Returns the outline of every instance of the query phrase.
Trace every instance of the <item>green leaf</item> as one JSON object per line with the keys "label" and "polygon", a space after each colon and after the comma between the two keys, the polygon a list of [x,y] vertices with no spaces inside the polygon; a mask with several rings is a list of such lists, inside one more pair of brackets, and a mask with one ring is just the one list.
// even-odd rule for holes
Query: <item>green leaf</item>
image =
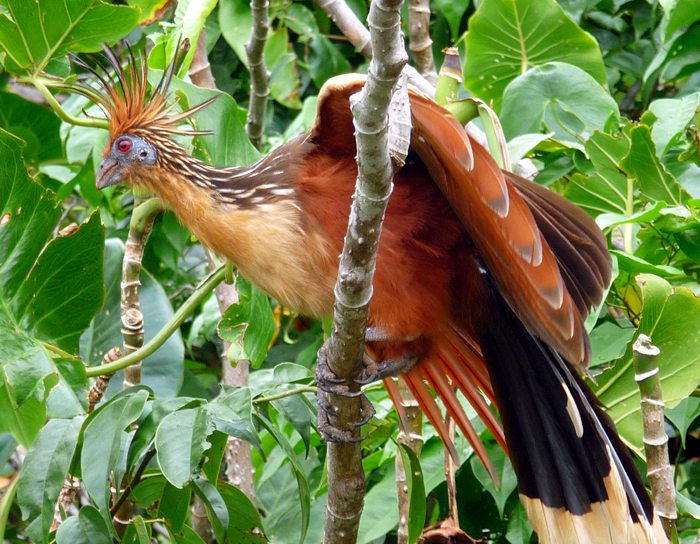
{"label": "green leaf", "polygon": [[263,293],[239,275],[236,281],[236,287],[239,297],[239,303],[229,306],[223,316],[218,328],[219,334],[222,339],[236,345],[239,349],[237,358],[245,358],[249,359],[253,368],[258,368],[264,360],[270,343],[274,335],[276,325],[273,316],[268,297]]}
{"label": "green leaf", "polygon": [[662,99],[656,100],[650,104],[649,109],[657,118],[651,129],[651,136],[659,156],[663,157],[666,152],[677,143],[679,139],[683,136],[695,113],[696,108],[700,105],[700,93],[696,92],[679,99]]}
{"label": "green leaf", "polygon": [[498,0],[483,0],[469,22],[469,29],[465,38],[465,63],[463,71],[465,87],[476,96],[488,102],[493,99],[496,111],[500,110],[500,100],[507,85],[517,77],[526,73],[530,68],[556,61],[564,62],[579,67],[601,85],[606,84],[606,75],[601,53],[595,40],[570,20],[554,0],[520,0],[513,2]]}
{"label": "green leaf", "polygon": [[157,429],[155,439],[158,463],[164,475],[173,486],[180,488],[190,481],[200,463],[204,452],[210,446],[207,437],[215,430],[208,417],[207,411],[200,407],[175,412],[165,417]]}
{"label": "green leaf", "polygon": [[510,515],[510,519],[508,523],[508,529],[506,535],[508,542],[512,544],[529,544],[533,530],[528,521],[527,515],[520,501],[517,501]]}
{"label": "green leaf", "polygon": [[408,518],[407,522],[408,538],[408,543],[412,544],[417,541],[421,534],[425,522],[426,510],[426,499],[423,475],[420,463],[414,451],[404,444],[398,442],[398,449],[400,453],[406,479],[408,502]]}
{"label": "green leaf", "polygon": [[258,511],[245,494],[237,488],[225,482],[218,482],[217,488],[225,504],[229,514],[229,524],[226,532],[227,544],[266,544],[268,541],[265,537],[262,530],[262,522]]}
{"label": "green leaf", "polygon": [[632,274],[653,274],[662,277],[669,277],[683,275],[682,270],[668,265],[655,265],[633,255],[628,254],[624,252],[616,250],[610,250],[611,254],[617,257],[620,270]]}
{"label": "green leaf", "polygon": [[139,23],[142,27],[148,25],[154,22],[159,16],[159,12],[168,4],[168,0],[127,0],[128,6],[140,8],[141,14]]}
{"label": "green leaf", "polygon": [[263,417],[255,415],[256,421],[262,425],[273,437],[290,461],[292,467],[298,484],[300,504],[301,504],[302,526],[300,540],[300,544],[304,543],[310,520],[310,510],[311,504],[308,486],[308,482],[302,466],[292,447],[284,434],[277,429],[271,422]]}
{"label": "green leaf", "polygon": [[631,326],[624,328],[617,325],[617,324],[606,321],[594,328],[590,333],[591,355],[591,366],[593,367],[616,359],[623,355],[627,344],[634,335],[635,329]]}
{"label": "green leaf", "polygon": [[659,0],[665,12],[665,16],[668,21],[665,29],[664,40],[668,40],[673,34],[677,30],[681,28],[692,24],[700,19],[700,4],[694,0]]}
{"label": "green leaf", "polygon": [[175,27],[171,32],[177,36],[176,40],[182,40],[189,39],[191,46],[189,51],[185,57],[177,75],[182,78],[186,75],[193,58],[199,34],[202,29],[207,18],[212,11],[216,4],[216,0],[181,0],[177,2],[174,20]]}
{"label": "green leaf", "polygon": [[687,31],[681,33],[668,48],[668,50],[663,67],[659,76],[659,83],[663,84],[673,80],[687,76],[697,71],[700,64],[700,26],[696,25],[690,27]]}
{"label": "green leaf", "polygon": [[135,392],[129,392],[106,403],[92,419],[87,421],[83,436],[84,440],[81,455],[81,468],[83,481],[90,496],[107,520],[111,519],[109,512],[109,476],[116,467],[118,462],[122,443],[126,436],[125,429],[135,421],[142,413],[149,395],[147,390],[142,389]]}
{"label": "green leaf", "polygon": [[68,2],[61,0],[46,0],[28,3],[23,0],[6,0],[7,16],[0,12],[0,51],[6,51],[5,68],[14,73],[19,73],[32,67],[35,74],[39,73],[52,58],[61,57],[66,51],[79,52],[99,52],[102,42],[113,42],[126,36],[139,21],[139,10],[124,6],[112,6],[97,0],[72,0]]}
{"label": "green leaf", "polygon": [[673,424],[680,432],[683,448],[686,448],[686,435],[689,428],[692,423],[700,414],[700,399],[696,397],[690,397],[683,399],[674,409],[666,409],[664,413],[665,417],[670,420]]}
{"label": "green leaf", "polygon": [[210,447],[202,454],[205,461],[202,466],[202,471],[210,482],[216,484],[219,476],[222,461],[226,447],[228,437],[225,433],[218,431],[214,431],[209,435],[208,440]]}
{"label": "green leaf", "polygon": [[245,49],[245,45],[250,40],[252,25],[252,16],[248,0],[220,0],[219,5],[219,22],[223,38],[235,52],[241,62],[247,67],[247,55]]}
{"label": "green leaf", "polygon": [[467,1],[456,2],[452,0],[436,0],[435,4],[437,5],[438,9],[443,15],[447,21],[451,32],[451,40],[455,42],[459,34],[461,20],[469,6],[469,2]]}
{"label": "green leaf", "polygon": [[40,105],[26,100],[12,93],[0,92],[0,127],[31,144],[24,149],[24,158],[26,162],[36,165],[45,161],[62,158],[64,154],[59,131],[61,123],[58,117],[50,110]]}
{"label": "green leaf", "polygon": [[322,34],[318,33],[314,33],[309,43],[308,68],[312,79],[315,85],[319,88],[329,79],[334,76],[350,72],[351,68],[350,64],[334,44],[326,37]]}
{"label": "green leaf", "polygon": [[593,216],[597,216],[602,213],[612,213],[627,216],[627,202],[629,189],[626,175],[620,172],[619,164],[629,152],[630,144],[626,137],[615,137],[596,130],[585,143],[584,148],[586,153],[595,167],[595,173],[589,176],[575,175],[566,190],[566,197],[584,209]]}
{"label": "green leaf", "polygon": [[270,93],[275,100],[286,107],[294,109],[301,109],[301,101],[298,91],[300,83],[297,71],[297,58],[290,47],[287,28],[282,28],[270,34],[265,44],[264,57],[267,68],[271,74],[269,82]]}
{"label": "green leaf", "polygon": [[470,460],[471,466],[475,476],[486,490],[491,494],[495,501],[498,508],[499,514],[503,517],[505,505],[507,500],[517,486],[517,481],[512,466],[501,448],[494,441],[484,446],[488,456],[491,460],[495,473],[498,478],[500,484],[498,489],[495,488],[489,475],[481,462],[476,456],[472,456]]}
{"label": "green leaf", "polygon": [[651,137],[650,129],[642,124],[631,129],[631,147],[629,155],[623,162],[621,166],[633,176],[637,178],[638,187],[641,193],[652,201],[663,201],[670,205],[680,206],[688,201],[690,197],[687,193],[664,168],[656,154],[656,149]]}
{"label": "green leaf", "polygon": [[[104,306],[93,318],[89,327],[80,338],[80,352],[86,366],[95,366],[100,364],[105,354],[113,347],[122,345],[121,325],[120,321],[121,273],[124,250],[124,244],[114,237],[105,241],[104,250],[104,281],[106,294]],[[177,394],[182,384],[184,369],[184,347],[180,331],[178,329],[156,352],[142,361],[142,383],[152,388],[158,398],[171,398]],[[149,341],[174,314],[171,304],[164,290],[147,270],[142,269],[140,276],[141,285],[139,294],[140,308],[146,324],[144,336],[144,343]],[[122,389],[123,371],[119,371],[112,379],[106,394],[107,399]]]}
{"label": "green leaf", "polygon": [[174,412],[183,408],[190,408],[201,404],[201,400],[182,397],[165,400],[156,400],[152,403],[150,413],[140,422],[138,427],[131,442],[128,455],[127,468],[130,470],[149,448],[153,442],[157,428],[166,416]]}
{"label": "green leaf", "polygon": [[147,471],[145,476],[132,491],[130,498],[141,507],[150,509],[155,504],[154,516],[165,518],[169,528],[177,532],[181,531],[189,513],[189,505],[191,497],[191,487],[189,486],[179,489],[171,484],[159,473],[151,476]]}
{"label": "green leaf", "polygon": [[[700,380],[700,300],[685,288],[672,288],[666,281],[656,276],[644,274],[636,279],[642,282],[643,310],[637,334],[646,334],[660,351],[658,359],[659,375],[664,403],[670,410],[692,392]],[[640,394],[634,378],[634,370],[632,364],[632,342],[630,342],[624,355],[615,362],[614,366],[597,377],[598,385],[592,388],[615,422],[622,439],[641,455],[643,450],[642,439],[643,432],[640,405]]]}
{"label": "green leaf", "polygon": [[[55,377],[45,380],[52,374],[58,374],[53,362],[40,341],[52,342],[70,352],[75,352],[77,336],[101,305],[103,296],[101,266],[104,234],[97,213],[70,235],[50,239],[61,212],[56,206],[52,193],[28,177],[21,156],[22,142],[0,128],[0,346],[0,405],[8,416],[0,421],[0,429],[10,432],[27,447],[44,421],[46,392],[58,382]],[[33,404],[22,409],[29,398]]]}
{"label": "green leaf", "polygon": [[681,493],[677,493],[676,496],[678,513],[682,516],[687,517],[691,517],[697,520],[700,520],[700,505],[699,505],[690,499],[686,497]]}
{"label": "green leaf", "polygon": [[85,418],[81,416],[73,419],[52,419],[42,428],[29,450],[23,463],[17,491],[17,500],[22,509],[24,519],[32,521],[40,516],[40,543],[48,542],[48,536],[53,520],[54,506],[64,483],[75,451],[79,430]]}
{"label": "green leaf", "polygon": [[630,215],[619,213],[605,213],[601,214],[596,217],[596,222],[602,231],[614,225],[629,223],[648,223],[660,217],[662,213],[666,208],[666,202],[660,201],[651,206],[646,206],[648,208],[637,213]]}
{"label": "green leaf", "polygon": [[543,125],[546,132],[553,132],[558,140],[576,142],[580,139],[587,139],[596,130],[602,131],[611,116],[619,117],[617,104],[614,100],[593,77],[579,67],[559,62],[551,62],[537,67],[512,80],[505,89],[500,116],[505,136],[509,140],[523,134],[539,132]]}
{"label": "green leaf", "polygon": [[121,541],[122,544],[151,544],[150,526],[146,524],[144,519],[142,516],[138,515],[131,520]]}
{"label": "green leaf", "polygon": [[312,416],[310,411],[306,404],[298,395],[294,395],[277,399],[271,402],[271,403],[284,417],[300,435],[304,443],[307,455],[308,455],[310,443],[310,434],[312,423]]}
{"label": "green leaf", "polygon": [[98,510],[88,504],[80,508],[78,516],[72,516],[65,520],[59,527],[56,534],[56,544],[111,544],[112,542],[108,526]]}
{"label": "green leaf", "polygon": [[313,373],[307,367],[293,363],[280,363],[273,368],[273,381],[279,385],[284,385],[294,383],[310,383],[313,379]]}
{"label": "green leaf", "polygon": [[196,494],[201,498],[205,505],[207,511],[208,517],[217,540],[217,542],[225,542],[226,531],[229,525],[229,514],[226,504],[218,490],[214,485],[201,476],[196,476],[192,478],[194,484],[193,488]]}

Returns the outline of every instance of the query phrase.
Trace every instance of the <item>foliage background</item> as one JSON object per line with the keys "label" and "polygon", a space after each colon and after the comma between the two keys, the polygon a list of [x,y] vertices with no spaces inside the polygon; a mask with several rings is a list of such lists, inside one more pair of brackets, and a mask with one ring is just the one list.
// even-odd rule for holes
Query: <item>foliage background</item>
{"label": "foliage background", "polygon": [[[228,94],[194,118],[193,125],[214,135],[181,140],[195,154],[218,165],[251,163],[258,156],[243,133],[249,80],[244,49],[250,33],[250,8],[244,0],[162,2],[137,0],[121,3],[0,0],[0,317],[0,484],[5,488],[0,513],[7,541],[110,542],[107,477],[131,482],[140,466],[149,468],[134,481],[135,516],[124,538],[128,542],[201,542],[188,507],[195,494],[202,499],[219,542],[263,542],[261,531],[271,542],[321,542],[325,496],[324,448],[316,431],[310,369],[323,339],[323,325],[296,317],[240,280],[237,287],[242,301],[222,318],[212,294],[165,344],[143,363],[143,386],[123,391],[116,377],[100,410],[85,416],[87,381],[82,363],[96,366],[111,347],[122,344],[118,316],[120,269],[134,196],[120,188],[95,192],[93,170],[107,135],[97,128],[62,122],[33,87],[51,84],[39,74],[84,78],[69,62],[68,51],[90,61],[101,42],[125,39],[135,53],[148,55],[151,69],[161,69],[181,35],[195,40],[205,22],[207,49],[218,89]],[[447,45],[458,45],[464,68],[464,96],[471,94],[492,103],[501,120],[513,163],[528,156],[538,169],[537,182],[562,193],[593,215],[608,237],[618,272],[603,309],[589,321],[599,393],[629,446],[641,453],[641,428],[637,391],[630,364],[631,342],[639,331],[649,335],[661,350],[660,365],[681,514],[681,542],[695,542],[700,519],[700,470],[694,460],[699,453],[700,307],[697,277],[700,264],[700,136],[700,10],[696,0],[531,0],[434,1],[430,29],[437,66]],[[264,148],[269,149],[311,127],[318,88],[332,75],[366,68],[366,63],[316,3],[274,1],[270,7],[271,28],[264,55],[271,76]],[[203,249],[169,212],[156,220],[145,250],[141,297],[148,341],[208,273]],[[535,541],[518,500],[512,468],[477,420],[502,484],[497,491],[461,437],[456,442],[463,463],[457,475],[460,522],[467,533],[491,542],[518,544]],[[378,409],[362,451],[368,491],[358,539],[363,543],[396,542],[395,469],[397,418],[383,389],[367,393]],[[424,425],[421,461],[428,525],[448,512],[442,447],[431,427]],[[218,478],[226,434],[251,441],[258,512],[242,493]],[[235,358],[250,357],[256,367],[246,388],[221,387],[221,336],[234,341]],[[68,471],[84,480],[81,512],[50,532],[53,506]],[[62,108],[72,116],[101,114],[77,95],[59,94]],[[175,85],[182,104],[199,104],[209,93],[179,80]],[[368,13],[365,0],[351,0],[349,6],[362,21]],[[73,222],[81,226],[73,233],[60,233]],[[189,57],[178,74],[185,80]],[[252,325],[240,338],[242,321]]]}

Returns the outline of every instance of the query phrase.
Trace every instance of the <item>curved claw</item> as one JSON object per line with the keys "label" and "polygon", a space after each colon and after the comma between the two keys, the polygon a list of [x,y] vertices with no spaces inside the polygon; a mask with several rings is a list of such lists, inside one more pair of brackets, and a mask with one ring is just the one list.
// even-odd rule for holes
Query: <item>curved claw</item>
{"label": "curved claw", "polygon": [[370,421],[374,416],[376,412],[372,404],[367,397],[363,395],[361,398],[362,407],[361,405],[361,412],[366,414],[360,421],[354,422],[348,422],[348,425],[352,427],[360,427],[364,425]]}

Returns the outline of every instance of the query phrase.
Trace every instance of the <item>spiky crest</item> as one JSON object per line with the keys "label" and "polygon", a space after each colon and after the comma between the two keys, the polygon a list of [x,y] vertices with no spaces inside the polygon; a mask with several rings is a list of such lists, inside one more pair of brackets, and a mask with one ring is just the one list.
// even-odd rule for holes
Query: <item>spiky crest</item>
{"label": "spiky crest", "polygon": [[209,132],[177,129],[182,121],[216,100],[219,94],[200,104],[180,113],[169,115],[177,103],[177,99],[168,105],[171,94],[168,90],[175,71],[175,60],[165,69],[159,82],[152,90],[150,97],[146,99],[147,87],[147,62],[141,55],[138,62],[128,47],[130,61],[126,68],[122,67],[116,54],[109,48],[104,46],[105,55],[109,64],[108,68],[96,61],[97,70],[75,58],[75,63],[94,76],[99,89],[81,82],[71,84],[70,90],[86,96],[103,110],[108,120],[110,142],[119,135],[127,133],[144,137],[151,140],[156,140],[176,134],[189,135],[205,135]]}

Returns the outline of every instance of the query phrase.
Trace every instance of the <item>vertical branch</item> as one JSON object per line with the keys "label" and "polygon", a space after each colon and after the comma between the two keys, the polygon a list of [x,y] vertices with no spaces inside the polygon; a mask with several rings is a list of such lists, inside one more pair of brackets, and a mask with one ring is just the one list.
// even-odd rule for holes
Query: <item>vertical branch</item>
{"label": "vertical branch", "polygon": [[[456,496],[456,469],[454,459],[448,447],[444,447],[444,472],[446,479],[448,502],[448,518],[452,523],[454,527],[459,527],[458,510]],[[446,413],[445,422],[448,432],[448,439],[454,443],[456,427],[455,420]]]}
{"label": "vertical branch", "polygon": [[[163,204],[157,199],[151,199],[142,202],[135,207],[133,211],[123,259],[121,291],[121,320],[123,340],[124,355],[128,355],[143,346],[143,316],[140,310],[139,297],[141,265],[145,243],[156,215],[163,210]],[[141,383],[141,364],[140,362],[125,369],[124,380],[124,388]]]}
{"label": "vertical branch", "polygon": [[[254,485],[252,463],[249,443],[230,436],[227,443],[224,459],[226,467],[225,471],[228,482],[243,491],[253,504],[256,504],[255,489]],[[207,56],[204,37],[204,29],[200,32],[189,73],[194,84],[204,88],[215,89],[215,83]],[[234,368],[227,358],[229,344],[224,341],[224,350],[222,358],[223,382],[230,386],[247,385],[248,381],[249,362],[245,360],[239,360]],[[238,302],[238,295],[234,285],[221,283],[214,289],[217,299],[220,311],[222,315],[229,306]],[[210,270],[216,269],[212,254],[207,249],[206,254]]]}
{"label": "vertical branch", "polygon": [[633,362],[635,370],[635,378],[641,391],[641,402],[644,432],[643,440],[647,462],[647,476],[650,484],[654,506],[658,513],[667,536],[672,543],[677,516],[676,509],[676,498],[673,473],[668,454],[668,439],[664,427],[664,406],[658,372],[657,358],[660,350],[652,345],[650,340],[646,335],[640,334],[633,347]]}
{"label": "vertical branch", "polygon": [[432,40],[429,33],[430,11],[429,0],[408,0],[409,5],[408,10],[409,46],[417,71],[430,82],[433,86],[436,85],[437,77],[432,51]]}
{"label": "vertical branch", "polygon": [[[121,330],[123,338],[123,355],[129,355],[142,347],[144,335],[144,322],[139,303],[140,275],[143,253],[147,237],[150,232],[156,215],[164,209],[161,201],[155,197],[141,202],[133,209],[122,266],[121,301]],[[134,503],[126,499],[112,518],[116,532],[121,538],[129,524]],[[131,386],[141,384],[141,361],[124,369],[124,378],[123,385],[125,389]],[[119,485],[123,493],[127,481],[115,482],[115,487]]]}
{"label": "vertical branch", "polygon": [[[398,442],[407,445],[420,459],[420,452],[423,444],[422,429],[422,412],[419,405],[406,385],[404,381],[400,379],[398,385],[401,401],[405,412],[408,425],[408,435],[401,426],[398,437]],[[409,507],[407,483],[401,456],[397,453],[395,462],[396,476],[395,480],[397,492],[399,516],[398,535],[398,544],[404,544],[408,543],[408,531]]]}
{"label": "vertical branch", "polygon": [[[330,370],[356,391],[360,388],[352,380],[360,375],[365,331],[378,243],[383,217],[391,190],[394,169],[389,155],[388,116],[390,97],[407,59],[401,35],[399,10],[402,0],[375,0],[370,6],[369,21],[373,49],[384,52],[380,60],[376,57],[371,60],[367,79],[358,99],[356,94],[351,100],[356,129],[358,177],[335,290],[336,300],[332,333],[328,345],[327,359]],[[324,534],[325,544],[355,543],[362,509],[365,483],[361,460],[361,451],[359,442],[336,443],[331,442],[327,450],[328,490]],[[359,430],[347,424],[360,418],[360,402],[358,398],[332,397],[336,423],[342,429],[358,438]]]}
{"label": "vertical branch", "polygon": [[269,27],[268,12],[269,2],[265,0],[251,0],[250,4],[252,15],[252,27],[250,40],[245,47],[250,75],[250,98],[246,126],[246,133],[253,144],[259,151],[261,147],[263,128],[263,124],[269,90],[268,83],[271,76],[265,65],[263,53]]}

